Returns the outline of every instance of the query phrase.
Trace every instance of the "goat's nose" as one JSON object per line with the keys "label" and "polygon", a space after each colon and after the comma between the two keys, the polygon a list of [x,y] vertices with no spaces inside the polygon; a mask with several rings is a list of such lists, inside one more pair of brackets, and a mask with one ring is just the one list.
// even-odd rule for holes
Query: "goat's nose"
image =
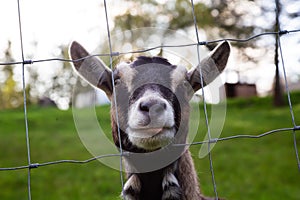
{"label": "goat's nose", "polygon": [[139,108],[140,110],[141,111],[151,115],[157,115],[161,113],[166,110],[167,106],[165,102],[157,100],[146,100],[148,101],[144,101],[140,102]]}

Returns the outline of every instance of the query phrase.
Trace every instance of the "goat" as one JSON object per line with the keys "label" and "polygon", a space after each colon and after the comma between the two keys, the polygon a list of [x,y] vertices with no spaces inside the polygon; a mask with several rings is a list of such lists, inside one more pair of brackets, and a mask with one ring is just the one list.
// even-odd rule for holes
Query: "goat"
{"label": "goat", "polygon": [[[70,53],[75,71],[83,78],[92,85],[103,90],[111,101],[111,118],[112,134],[115,145],[127,152],[133,153],[133,156],[123,156],[128,179],[124,186],[121,196],[126,200],[203,200],[211,198],[204,197],[200,191],[197,175],[190,152],[187,147],[177,148],[172,144],[185,143],[188,131],[189,109],[189,102],[194,93],[201,88],[200,67],[202,73],[204,86],[213,81],[225,68],[230,52],[230,44],[226,41],[217,46],[214,51],[197,66],[189,70],[182,66],[173,65],[166,59],[159,57],[151,57],[141,56],[131,63],[120,63],[112,71],[101,60],[95,57],[90,57],[88,52],[78,43],[74,41],[70,47]],[[153,164],[157,164],[154,168],[146,168]],[[119,113],[116,117],[116,108]]]}

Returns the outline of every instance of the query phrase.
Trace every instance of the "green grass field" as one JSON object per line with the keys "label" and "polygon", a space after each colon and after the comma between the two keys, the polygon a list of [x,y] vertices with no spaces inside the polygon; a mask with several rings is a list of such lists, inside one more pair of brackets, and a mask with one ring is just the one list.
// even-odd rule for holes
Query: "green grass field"
{"label": "green grass field", "polygon": [[[241,199],[246,200],[293,200],[300,199],[300,174],[298,170],[291,131],[273,134],[259,139],[240,139],[218,142],[212,151],[213,163],[219,196],[231,200]],[[75,199],[100,200],[106,200],[119,199],[121,187],[119,172],[104,165],[100,162],[94,161],[87,164],[61,164],[42,167],[31,170],[31,182],[32,199],[55,200]],[[86,149],[78,136],[72,114],[72,110],[62,111],[52,108],[40,108],[33,106],[28,106],[28,113],[29,131],[32,163],[38,163],[66,159],[84,160],[93,157]],[[291,119],[288,107],[274,108],[272,107],[270,98],[256,98],[248,100],[231,100],[227,102],[227,112],[225,124],[221,137],[242,134],[260,134],[267,131],[279,128],[292,127]],[[12,167],[22,165],[27,165],[27,156],[23,109],[0,111],[0,167]],[[15,171],[0,171],[0,200],[10,200],[27,199],[27,169]],[[194,158],[204,194],[208,196],[214,196],[208,157],[199,159],[198,154],[201,146],[192,146],[191,150]],[[98,118],[102,127],[107,134],[110,130],[109,107],[105,106],[96,108]],[[292,97],[296,122],[300,125],[300,93],[294,93]],[[203,112],[200,124],[201,128],[194,141],[201,141],[205,130]],[[300,145],[300,135],[297,131],[298,150]]]}

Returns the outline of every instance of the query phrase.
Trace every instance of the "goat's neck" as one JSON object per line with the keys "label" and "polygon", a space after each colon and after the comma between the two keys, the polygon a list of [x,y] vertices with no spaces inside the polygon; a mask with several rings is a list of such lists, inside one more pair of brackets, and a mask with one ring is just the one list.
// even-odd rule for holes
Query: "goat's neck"
{"label": "goat's neck", "polygon": [[141,199],[145,200],[162,199],[182,199],[182,192],[178,182],[177,171],[178,169],[177,164],[177,160],[175,162],[164,168],[149,172],[141,173],[132,173],[128,174],[128,180],[124,186],[123,195],[124,199]]}

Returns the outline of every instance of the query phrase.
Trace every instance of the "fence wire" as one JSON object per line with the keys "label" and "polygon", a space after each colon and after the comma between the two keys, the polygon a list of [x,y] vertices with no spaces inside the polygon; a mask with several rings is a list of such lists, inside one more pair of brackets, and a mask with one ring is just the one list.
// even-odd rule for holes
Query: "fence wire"
{"label": "fence wire", "polygon": [[[23,35],[22,31],[21,14],[20,2],[21,1],[17,0],[18,10],[18,21],[19,29],[20,45],[22,60],[22,83],[23,95],[24,105],[23,103],[24,111],[24,118],[26,139],[27,157],[28,164],[30,167],[31,163],[30,144],[29,138],[28,125],[27,109],[27,105],[26,100],[27,100],[26,91],[25,69],[25,60],[23,44]],[[31,168],[28,168],[27,175],[27,179],[28,195],[28,199],[31,200]]]}
{"label": "fence wire", "polygon": [[[118,109],[115,109],[116,120],[117,126],[117,134],[119,142],[120,158],[120,171],[120,178],[122,189],[122,191],[124,187],[123,174],[123,163],[122,159],[123,153],[122,144],[120,128],[119,120]],[[109,25],[108,20],[108,13],[107,9],[106,0],[104,0],[104,4],[106,20],[107,33],[109,46],[110,54],[109,59],[110,57],[110,64],[109,62],[110,68],[113,72],[113,54],[112,50],[111,37]],[[113,100],[116,108],[118,107],[117,104],[117,100],[115,86],[114,75],[115,74],[111,73],[112,84],[113,88]]]}
{"label": "fence wire", "polygon": [[[207,130],[208,139],[211,140],[211,130],[209,124],[208,114],[207,111],[206,98],[204,90],[204,81],[203,79],[201,67],[200,67],[199,74],[201,86],[202,93],[203,99],[203,107],[204,111],[205,123]],[[218,200],[219,199],[218,196],[217,188],[214,171],[213,164],[211,148],[210,143],[208,143],[207,147],[209,162],[210,169],[213,187],[216,199]],[[199,44],[200,43],[198,29],[195,11],[194,4],[193,0],[191,0],[192,10],[193,20],[197,42]],[[200,56],[200,52],[199,45],[198,45],[197,46],[197,52],[198,66],[200,66],[200,62],[201,62]]]}
{"label": "fence wire", "polygon": [[[205,121],[208,133],[208,140],[199,141],[190,143],[180,144],[174,144],[174,146],[186,146],[193,145],[208,144],[209,159],[212,182],[216,199],[218,199],[217,185],[215,179],[212,155],[210,149],[210,144],[237,139],[259,139],[273,134],[287,132],[292,132],[293,144],[295,151],[296,162],[300,172],[300,165],[299,154],[297,146],[297,134],[300,130],[300,125],[297,125],[294,114],[289,87],[286,74],[286,68],[284,62],[283,48],[281,44],[280,37],[288,34],[299,33],[300,29],[290,30],[281,30],[273,32],[266,32],[254,35],[248,38],[243,39],[229,38],[225,38],[208,41],[199,41],[198,27],[195,15],[194,4],[193,0],[191,0],[192,12],[194,23],[197,42],[188,44],[168,45],[161,45],[152,47],[145,49],[138,49],[133,51],[123,52],[113,52],[111,47],[110,30],[108,20],[108,9],[106,4],[106,0],[103,1],[105,11],[107,32],[110,52],[102,54],[95,54],[79,59],[75,60],[60,58],[53,58],[33,60],[26,60],[24,55],[23,44],[23,39],[20,2],[17,0],[18,8],[17,7],[18,14],[19,36],[20,41],[21,59],[20,61],[10,62],[0,62],[0,65],[22,65],[22,79],[24,107],[24,117],[26,141],[27,153],[27,165],[12,167],[8,167],[0,168],[0,171],[11,171],[28,169],[28,175],[27,181],[28,189],[28,199],[31,200],[31,170],[36,168],[68,163],[77,164],[86,164],[102,158],[113,157],[120,157],[120,176],[122,188],[123,188],[122,164],[121,160],[123,156],[130,156],[130,152],[124,152],[120,143],[120,154],[109,154],[96,156],[85,160],[60,160],[41,163],[31,163],[30,147],[27,112],[27,104],[26,102],[27,98],[25,90],[26,82],[24,72],[25,65],[31,65],[34,63],[50,62],[54,61],[67,62],[77,62],[85,59],[89,57],[110,57],[110,65],[112,68],[112,61],[113,57],[128,54],[143,53],[158,49],[165,48],[194,46],[197,48],[198,62],[200,62],[199,46],[217,43],[224,41],[243,43],[249,42],[255,39],[268,35],[278,36],[278,46],[284,78],[284,83],[287,95],[288,104],[292,123],[292,127],[289,127],[271,130],[257,135],[257,134],[234,135],[226,137],[216,138],[212,138],[210,134],[210,128],[209,124],[204,91],[203,90],[204,107]],[[204,85],[203,82],[200,69],[201,84]],[[116,98],[114,95],[114,100],[116,104]],[[115,116],[119,116],[117,112]],[[120,131],[119,133],[118,132],[120,138]]]}

